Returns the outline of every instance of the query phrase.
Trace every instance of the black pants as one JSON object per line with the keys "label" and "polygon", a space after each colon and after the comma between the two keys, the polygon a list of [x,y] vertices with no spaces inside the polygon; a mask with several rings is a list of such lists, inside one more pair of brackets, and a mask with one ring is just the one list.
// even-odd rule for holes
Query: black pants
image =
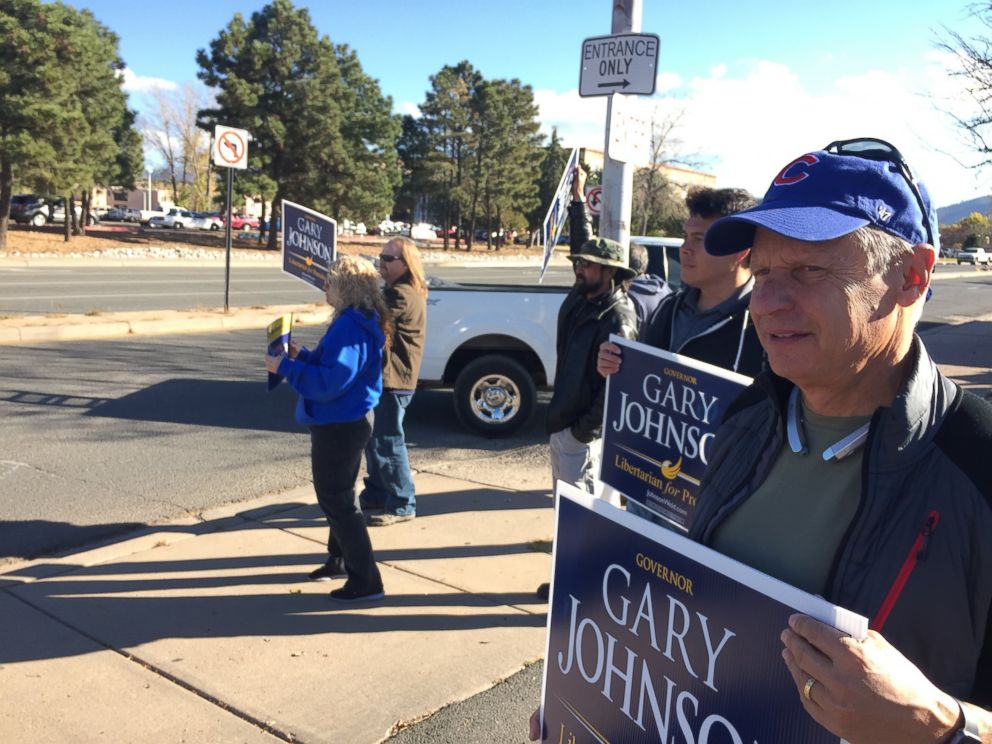
{"label": "black pants", "polygon": [[381,576],[376,565],[364,517],[358,505],[355,486],[363,451],[371,435],[371,422],[367,416],[350,422],[311,426],[311,459],[313,483],[319,505],[327,518],[330,529],[327,547],[331,557],[343,557],[348,574],[347,586],[363,592],[381,591],[382,586]]}

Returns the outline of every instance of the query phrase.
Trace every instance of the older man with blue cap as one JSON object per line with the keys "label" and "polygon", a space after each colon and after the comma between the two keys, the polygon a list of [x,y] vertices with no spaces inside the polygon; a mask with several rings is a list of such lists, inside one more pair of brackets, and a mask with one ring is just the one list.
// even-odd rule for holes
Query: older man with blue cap
{"label": "older man with blue cap", "polygon": [[770,367],[734,404],[716,438],[690,536],[753,567],[871,618],[868,638],[860,643],[808,617],[795,614],[782,634],[783,656],[806,711],[825,728],[854,744],[992,741],[992,625],[992,406],[943,377],[915,332],[929,288],[938,247],[937,224],[929,195],[895,147],[879,139],[842,140],[796,158],[778,173],[760,205],[717,221],[705,235],[706,250],[717,255],[750,248],[755,283],[749,308]]}

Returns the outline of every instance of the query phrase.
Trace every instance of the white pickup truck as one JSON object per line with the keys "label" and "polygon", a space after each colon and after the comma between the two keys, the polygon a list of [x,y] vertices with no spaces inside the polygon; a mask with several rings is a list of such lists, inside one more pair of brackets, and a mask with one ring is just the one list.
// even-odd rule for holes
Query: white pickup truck
{"label": "white pickup truck", "polygon": [[[550,388],[555,383],[557,312],[569,289],[564,286],[473,284],[457,284],[431,279],[428,303],[426,343],[419,381],[419,387],[454,388],[454,408],[460,422],[470,430],[490,437],[512,433],[529,420],[535,409],[538,388]],[[679,277],[678,250],[682,239],[633,237],[631,241],[645,245],[649,255],[649,273],[657,274],[677,287]]]}
{"label": "white pickup truck", "polygon": [[158,217],[163,218],[168,215],[172,205],[168,204],[163,204],[157,209],[143,209],[139,210],[139,223],[146,226],[150,224],[151,219]]}

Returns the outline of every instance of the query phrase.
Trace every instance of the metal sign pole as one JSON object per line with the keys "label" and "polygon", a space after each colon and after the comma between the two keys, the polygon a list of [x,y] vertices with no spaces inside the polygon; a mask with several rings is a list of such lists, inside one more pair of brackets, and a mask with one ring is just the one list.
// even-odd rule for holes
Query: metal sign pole
{"label": "metal sign pole", "polygon": [[[608,156],[610,137],[610,123],[613,104],[613,95],[609,95],[605,129],[602,201],[599,236],[616,240],[625,246],[629,246],[632,201],[634,165],[613,160]],[[642,0],[612,0],[611,5],[613,10],[612,23],[612,34],[641,32]]]}
{"label": "metal sign pole", "polygon": [[225,242],[226,253],[225,264],[225,292],[224,309],[225,313],[229,312],[230,274],[231,255],[232,245],[232,201],[233,179],[233,168],[227,167],[226,209]]}

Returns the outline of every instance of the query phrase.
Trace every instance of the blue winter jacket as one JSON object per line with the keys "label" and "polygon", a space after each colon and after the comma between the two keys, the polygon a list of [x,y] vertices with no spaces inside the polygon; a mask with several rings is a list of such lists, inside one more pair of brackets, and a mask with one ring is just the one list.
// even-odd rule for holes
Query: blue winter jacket
{"label": "blue winter jacket", "polygon": [[672,294],[672,290],[664,280],[654,274],[644,274],[632,279],[628,288],[628,294],[634,305],[637,316],[639,328],[643,328],[644,324],[652,315],[662,300]]}
{"label": "blue winter jacket", "polygon": [[277,370],[300,395],[296,410],[296,420],[305,425],[349,422],[362,417],[378,403],[382,390],[382,350],[385,340],[375,313],[367,317],[353,307],[348,307],[334,320],[314,350],[301,348],[295,360],[284,357]]}

